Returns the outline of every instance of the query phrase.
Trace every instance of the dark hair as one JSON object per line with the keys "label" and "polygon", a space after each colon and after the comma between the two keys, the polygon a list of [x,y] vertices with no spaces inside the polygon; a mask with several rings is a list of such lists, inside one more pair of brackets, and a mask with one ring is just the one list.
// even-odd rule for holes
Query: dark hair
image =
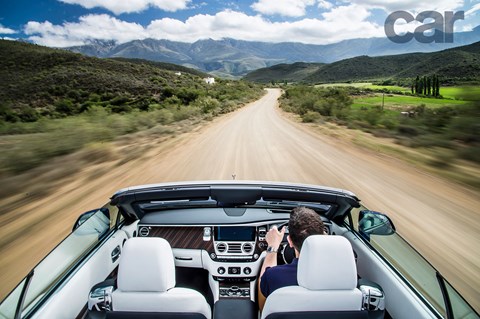
{"label": "dark hair", "polygon": [[289,235],[292,242],[296,249],[300,251],[304,241],[307,237],[311,235],[324,234],[324,226],[323,222],[318,214],[313,210],[309,208],[303,207],[297,207],[292,210],[289,221],[288,225],[289,229]]}

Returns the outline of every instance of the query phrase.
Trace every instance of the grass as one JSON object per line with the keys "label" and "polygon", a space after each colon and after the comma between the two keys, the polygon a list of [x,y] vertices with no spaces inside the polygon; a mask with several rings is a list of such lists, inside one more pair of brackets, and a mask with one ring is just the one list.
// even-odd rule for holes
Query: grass
{"label": "grass", "polygon": [[453,99],[460,99],[462,98],[466,95],[464,94],[473,95],[479,98],[480,94],[480,88],[479,86],[475,87],[469,86],[457,86],[453,87],[444,87],[440,89],[440,93],[443,97]]}
{"label": "grass", "polygon": [[343,83],[333,83],[319,84],[314,86],[317,87],[324,87],[322,88],[331,87],[351,87],[362,88],[371,85],[371,83],[369,82],[353,82],[351,83],[345,82]]}
{"label": "grass", "polygon": [[379,85],[369,84],[362,87],[365,88],[373,90],[379,90],[396,91],[408,93],[411,93],[411,89],[405,87],[393,85]]}
{"label": "grass", "polygon": [[381,91],[385,90],[390,91],[396,91],[408,93],[412,91],[408,88],[399,86],[391,85],[375,85],[370,82],[353,82],[351,83],[346,82],[342,83],[331,83],[315,85],[315,87],[350,87],[368,89],[376,91]]}
{"label": "grass", "polygon": [[[315,85],[315,87],[350,87],[362,89],[366,89],[379,92],[379,91],[393,94],[396,93],[410,94],[412,88],[395,85],[380,85],[374,84],[370,82],[345,82],[343,83],[331,83]],[[462,100],[467,95],[480,96],[480,86],[450,86],[446,87],[441,87],[440,92],[441,96],[445,99],[456,100]],[[439,104],[444,103],[448,103],[442,99],[437,99],[436,98],[437,102],[430,102]],[[424,99],[428,99],[430,98],[417,97]],[[455,102],[451,103],[454,104]]]}
{"label": "grass", "polygon": [[[455,105],[463,105],[468,102],[460,100],[440,99],[416,96],[402,95],[384,94],[384,105],[386,109],[406,109],[419,106],[423,104],[429,108],[435,108],[444,106]],[[352,108],[356,108],[378,106],[382,106],[382,94],[377,93],[373,96],[366,96],[356,97],[352,106]]]}

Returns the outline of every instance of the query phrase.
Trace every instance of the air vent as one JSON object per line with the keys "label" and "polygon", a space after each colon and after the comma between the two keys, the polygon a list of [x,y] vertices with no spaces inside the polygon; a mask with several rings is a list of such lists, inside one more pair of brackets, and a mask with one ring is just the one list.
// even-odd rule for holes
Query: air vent
{"label": "air vent", "polygon": [[228,248],[228,253],[237,254],[243,253],[242,252],[241,243],[229,243]]}
{"label": "air vent", "polygon": [[244,243],[242,247],[243,252],[246,253],[251,253],[253,250],[253,245],[250,243]]}
{"label": "air vent", "polygon": [[217,252],[220,253],[224,253],[227,249],[227,245],[224,243],[219,243],[218,245],[217,243],[216,249],[217,247]]}
{"label": "air vent", "polygon": [[150,231],[148,227],[141,227],[139,231],[139,235],[142,237],[146,237],[148,236]]}

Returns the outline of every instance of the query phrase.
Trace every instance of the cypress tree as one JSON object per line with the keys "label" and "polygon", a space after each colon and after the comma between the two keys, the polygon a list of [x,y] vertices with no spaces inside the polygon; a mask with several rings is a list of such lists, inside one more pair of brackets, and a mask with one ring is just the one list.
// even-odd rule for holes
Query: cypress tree
{"label": "cypress tree", "polygon": [[432,75],[432,96],[436,96],[436,75],[434,75],[436,74]]}
{"label": "cypress tree", "polygon": [[427,80],[425,75],[423,78],[423,95],[426,95],[427,93]]}
{"label": "cypress tree", "polygon": [[419,77],[418,74],[415,80],[415,94],[419,94]]}
{"label": "cypress tree", "polygon": [[435,83],[436,87],[436,95],[434,95],[438,97],[440,94],[440,85],[438,75],[436,78],[436,85]]}
{"label": "cypress tree", "polygon": [[431,94],[431,77],[428,77],[427,80],[427,95],[430,96]]}

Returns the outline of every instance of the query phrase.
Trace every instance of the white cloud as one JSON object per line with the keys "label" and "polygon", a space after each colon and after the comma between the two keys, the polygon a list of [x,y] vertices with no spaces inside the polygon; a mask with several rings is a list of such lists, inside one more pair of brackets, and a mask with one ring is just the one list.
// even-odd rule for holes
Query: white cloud
{"label": "white cloud", "polygon": [[382,9],[388,13],[401,10],[406,11],[417,14],[417,13],[429,10],[442,12],[447,11],[454,11],[462,8],[464,4],[464,0],[437,0],[433,1],[429,0],[405,0],[401,1],[395,0],[346,0],[349,2],[367,8],[373,8]]}
{"label": "white cloud", "polygon": [[[383,36],[383,27],[364,20],[368,15],[367,10],[362,10],[354,6],[336,8],[324,15],[324,19],[304,19],[292,22],[272,22],[260,16],[249,16],[243,13],[234,11],[223,11],[213,15],[197,15],[188,19],[184,22],[167,18],[154,21],[146,29],[152,38],[162,38],[179,41],[190,42],[205,38],[220,39],[226,37],[250,41],[283,42],[299,42],[321,44],[337,42],[345,39],[378,36]],[[341,18],[342,13],[347,17]]]}
{"label": "white cloud", "polygon": [[89,9],[96,7],[104,8],[112,12],[117,15],[124,13],[140,12],[146,10],[150,6],[161,9],[165,11],[174,12],[179,10],[186,9],[191,0],[57,0],[69,4],[77,4]]}
{"label": "white cloud", "polygon": [[280,42],[298,42],[318,44],[332,43],[347,39],[356,38],[383,37],[383,27],[366,20],[369,14],[366,9],[353,5],[335,8],[328,12],[323,14],[322,19],[304,19],[292,22],[272,22],[259,15],[251,16],[241,12],[229,10],[222,11],[214,15],[201,14],[193,16],[184,21],[169,18],[165,18],[153,21],[146,27],[133,23],[123,21],[105,14],[82,16],[77,23],[65,23],[61,25],[54,25],[47,21],[42,23],[30,21],[25,28],[25,34],[30,35],[29,39],[39,44],[56,47],[62,47],[85,44],[94,39],[111,40],[122,43],[137,39],[151,38],[185,42],[193,42],[197,40],[210,38],[214,39],[229,38],[251,41]]}
{"label": "white cloud", "polygon": [[33,21],[28,22],[24,30],[25,34],[30,35],[29,39],[38,44],[55,47],[64,47],[84,44],[94,39],[105,40],[113,40],[122,43],[137,39],[143,39],[149,36],[142,26],[136,23],[126,22],[105,14],[97,15],[92,15],[81,16],[78,23],[67,22],[62,25],[54,25],[48,21],[41,23]]}
{"label": "white cloud", "polygon": [[251,5],[252,9],[260,13],[267,15],[272,15],[276,14],[284,16],[293,17],[300,17],[305,15],[307,6],[311,6],[315,4],[316,0],[260,0]]}
{"label": "white cloud", "polygon": [[324,0],[318,0],[318,8],[325,9],[330,9],[334,6],[333,5],[331,2]]}
{"label": "white cloud", "polygon": [[4,26],[0,24],[0,34],[13,34],[18,33],[14,30],[9,28],[3,27]]}
{"label": "white cloud", "polygon": [[465,24],[467,25],[460,25],[462,26],[456,25],[454,25],[454,32],[468,32],[473,31],[473,30],[475,26],[470,24]]}
{"label": "white cloud", "polygon": [[465,12],[465,16],[469,16],[476,13],[476,12],[480,10],[480,3],[475,4],[472,8],[471,8],[467,11]]}

